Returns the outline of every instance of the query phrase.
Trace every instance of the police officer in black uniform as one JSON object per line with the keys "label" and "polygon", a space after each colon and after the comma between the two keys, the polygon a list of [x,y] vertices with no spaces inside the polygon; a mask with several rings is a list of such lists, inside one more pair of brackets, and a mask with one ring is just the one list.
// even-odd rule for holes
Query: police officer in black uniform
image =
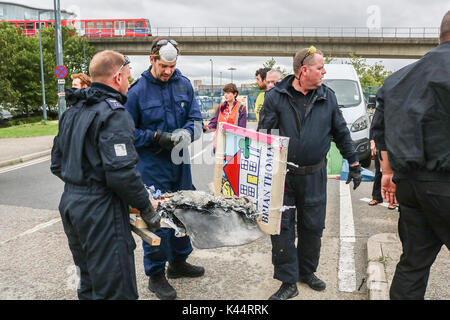
{"label": "police officer in black uniform", "polygon": [[79,90],[67,89],[66,98],[72,107],[63,114],[59,123],[59,131],[54,140],[51,163],[51,172],[66,182],[59,207],[64,229],[75,264],[79,270],[81,278],[78,293],[79,299],[138,299],[133,251],[136,246],[130,230],[128,204],[138,209],[151,231],[160,228],[160,218],[151,205],[148,194],[135,167],[137,156],[134,146],[134,122],[124,107],[129,84],[130,71],[128,58],[114,51],[101,51],[94,56],[89,67],[90,74],[93,80],[91,87]]}
{"label": "police officer in black uniform", "polygon": [[382,87],[377,93],[377,106],[372,125],[373,135],[377,149],[381,150],[382,184],[382,196],[388,201],[398,200],[399,206],[398,231],[403,248],[403,252],[397,265],[390,289],[390,299],[417,300],[424,298],[431,266],[444,243],[450,249],[450,27],[450,10],[442,20],[440,32],[440,45],[425,55],[418,61],[399,70],[386,79]]}
{"label": "police officer in black uniform", "polygon": [[[304,282],[316,291],[325,290],[326,284],[314,274],[318,266],[320,254],[322,232],[325,226],[327,173],[326,166],[326,156],[333,138],[342,155],[349,161],[350,169],[347,184],[353,179],[354,189],[361,183],[361,168],[345,121],[339,109],[334,92],[321,83],[325,71],[323,54],[312,47],[300,50],[295,56],[293,65],[294,75],[289,75],[266,93],[261,116],[262,130],[290,138],[288,152],[288,173],[286,177],[284,196],[284,206],[295,207],[283,211],[280,234],[271,236],[272,244],[272,261],[274,265],[274,278],[282,281],[281,288],[269,299],[284,300],[294,297],[298,294],[296,282]],[[295,227],[298,232],[298,244],[295,248]]]}

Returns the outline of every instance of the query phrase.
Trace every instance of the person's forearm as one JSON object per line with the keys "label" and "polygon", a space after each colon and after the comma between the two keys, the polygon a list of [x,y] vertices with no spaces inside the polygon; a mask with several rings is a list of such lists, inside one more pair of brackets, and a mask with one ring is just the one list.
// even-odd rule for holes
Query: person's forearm
{"label": "person's forearm", "polygon": [[387,151],[380,151],[381,157],[379,157],[381,169],[382,169],[382,174],[393,174],[393,171],[390,165],[390,164]]}

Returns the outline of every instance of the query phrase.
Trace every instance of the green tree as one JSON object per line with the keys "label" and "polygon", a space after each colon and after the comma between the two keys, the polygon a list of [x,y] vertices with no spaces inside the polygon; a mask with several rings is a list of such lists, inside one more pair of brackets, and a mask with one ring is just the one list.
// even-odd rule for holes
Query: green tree
{"label": "green tree", "polygon": [[386,71],[384,66],[378,62],[372,65],[368,64],[366,59],[363,58],[350,53],[350,61],[349,63],[353,65],[359,77],[361,84],[361,86],[366,87],[380,87],[383,85],[384,81],[392,72],[390,71]]}
{"label": "green tree", "polygon": [[16,33],[16,29],[8,24],[6,21],[0,22],[0,106],[9,110],[18,103],[18,94],[10,80],[13,78],[14,72],[12,66],[14,62],[14,55],[20,45],[23,36]]}
{"label": "green tree", "polygon": [[79,73],[83,73],[88,74],[88,66],[90,61],[95,53],[95,50],[93,46],[89,45],[85,38],[79,37],[74,34],[74,30],[70,28],[63,27],[62,34],[63,32],[63,57],[64,65],[68,68],[69,74]]}
{"label": "green tree", "polygon": [[267,68],[280,70],[284,77],[288,75],[289,74],[287,70],[285,69],[281,69],[281,67],[280,66],[276,66],[276,61],[273,57],[267,61],[263,64],[263,68]]}
{"label": "green tree", "polygon": [[[18,113],[23,113],[29,116],[32,111],[38,110],[42,104],[41,75],[40,64],[39,37],[27,37],[22,34],[22,30],[11,26],[6,22],[1,22],[0,27],[0,105],[10,110],[15,108]],[[63,27],[62,31],[63,47],[63,60],[69,71],[69,75],[67,84],[71,86],[70,74],[82,72],[88,73],[86,64],[90,61],[94,53],[94,48],[74,33],[72,29]],[[50,109],[55,108],[57,101],[57,79],[54,74],[54,69],[56,65],[55,30],[52,26],[41,30],[45,87],[46,93],[46,102]]]}

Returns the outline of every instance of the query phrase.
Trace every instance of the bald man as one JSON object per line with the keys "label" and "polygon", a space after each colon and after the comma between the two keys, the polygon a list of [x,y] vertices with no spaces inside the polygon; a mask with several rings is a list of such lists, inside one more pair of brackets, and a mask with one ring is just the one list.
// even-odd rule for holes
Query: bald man
{"label": "bald man", "polygon": [[66,96],[72,107],[62,115],[52,151],[51,172],[63,180],[65,184],[59,207],[63,225],[80,279],[78,294],[79,299],[138,299],[133,251],[136,246],[130,230],[128,205],[138,208],[149,229],[154,231],[160,227],[159,218],[150,203],[149,196],[135,167],[137,160],[137,154],[134,147],[134,122],[122,104],[126,102],[130,73],[128,58],[117,52],[111,51],[101,51],[94,56],[89,67],[93,82],[89,88],[75,90],[71,88],[66,91]]}

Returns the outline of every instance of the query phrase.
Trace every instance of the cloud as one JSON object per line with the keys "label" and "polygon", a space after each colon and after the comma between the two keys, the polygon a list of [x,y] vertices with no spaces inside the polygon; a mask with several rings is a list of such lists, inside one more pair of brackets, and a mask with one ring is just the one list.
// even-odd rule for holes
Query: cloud
{"label": "cloud", "polygon": [[[171,0],[167,1],[153,0],[148,1],[136,0],[123,1],[113,0],[61,0],[61,7],[67,9],[79,8],[80,18],[148,18],[153,28],[164,27],[287,27],[293,26],[337,28],[344,27],[356,27],[365,28],[369,19],[374,18],[366,10],[372,6],[378,7],[380,27],[431,27],[438,28],[444,14],[450,9],[448,0],[435,0],[424,3],[423,0],[323,0],[319,2],[296,0],[246,0],[219,0]],[[220,72],[222,72],[222,83],[230,80],[230,73],[227,69],[232,66],[238,69],[233,72],[233,81],[238,82],[254,82],[254,71],[272,57],[208,57],[181,56],[178,65],[183,73],[192,79],[200,79],[205,83],[210,83],[210,58],[214,60],[214,83],[220,83]],[[132,76],[136,78],[149,66],[148,57],[131,57],[133,64]],[[38,7],[53,8],[53,0],[12,0],[12,2]],[[383,64],[390,70],[396,70],[412,60],[392,60],[383,60]],[[292,71],[291,58],[283,57],[274,58],[285,70]],[[370,63],[381,59],[368,59]]]}

